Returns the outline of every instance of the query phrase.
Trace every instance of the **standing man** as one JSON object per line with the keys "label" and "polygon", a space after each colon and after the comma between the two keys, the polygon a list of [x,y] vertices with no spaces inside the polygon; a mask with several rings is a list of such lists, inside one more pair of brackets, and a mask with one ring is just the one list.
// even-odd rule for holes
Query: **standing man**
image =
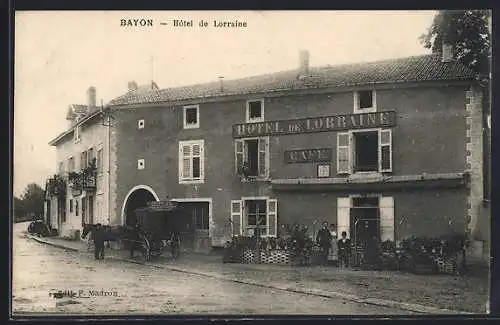
{"label": "standing man", "polygon": [[340,238],[338,242],[339,256],[339,261],[341,266],[349,267],[350,245],[350,240],[347,238],[347,234],[344,230],[341,235],[341,240]]}
{"label": "standing man", "polygon": [[321,249],[323,254],[323,261],[326,265],[327,264],[329,251],[331,244],[332,236],[329,229],[328,228],[328,222],[323,222],[323,226],[318,232],[316,239],[316,241],[318,245]]}
{"label": "standing man", "polygon": [[93,232],[94,250],[95,259],[104,259],[104,250],[105,234],[101,224],[97,223],[95,228]]}

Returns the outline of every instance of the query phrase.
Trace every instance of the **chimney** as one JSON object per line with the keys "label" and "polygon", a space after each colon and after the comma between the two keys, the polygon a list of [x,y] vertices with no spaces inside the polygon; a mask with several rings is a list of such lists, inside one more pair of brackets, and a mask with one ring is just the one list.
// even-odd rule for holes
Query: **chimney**
{"label": "chimney", "polygon": [[134,81],[129,81],[128,84],[128,91],[133,91],[138,89],[138,86],[136,82]]}
{"label": "chimney", "polygon": [[299,74],[299,78],[305,77],[309,75],[309,52],[306,50],[301,50],[300,53],[299,57],[300,61]]}
{"label": "chimney", "polygon": [[217,77],[219,78],[220,82],[220,91],[221,93],[224,92],[224,86],[223,81],[224,77],[222,76]]}
{"label": "chimney", "polygon": [[73,112],[73,108],[70,104],[68,107],[67,115],[66,113],[66,119],[68,122],[68,128],[69,128],[73,125],[76,120],[76,115],[74,111]]}
{"label": "chimney", "polygon": [[92,86],[87,90],[87,98],[88,112],[91,112],[95,110],[96,108],[96,88]]}
{"label": "chimney", "polygon": [[445,41],[442,44],[442,61],[443,63],[447,63],[453,61],[454,57],[453,56],[453,46]]}

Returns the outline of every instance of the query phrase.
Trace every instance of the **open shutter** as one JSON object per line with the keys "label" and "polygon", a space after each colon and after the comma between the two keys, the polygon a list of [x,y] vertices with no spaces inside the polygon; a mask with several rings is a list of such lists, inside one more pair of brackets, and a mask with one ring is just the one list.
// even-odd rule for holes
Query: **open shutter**
{"label": "open shutter", "polygon": [[350,140],[348,132],[338,132],[337,135],[337,174],[348,174],[350,171],[350,151],[349,146]]}
{"label": "open shutter", "polygon": [[275,199],[270,199],[268,200],[267,201],[267,236],[272,237],[276,237],[277,235],[277,220],[278,216],[277,209],[277,200]]}
{"label": "open shutter", "polygon": [[259,159],[258,163],[259,163],[258,169],[259,177],[265,178],[267,177],[269,149],[269,137],[259,138]]}
{"label": "open shutter", "polygon": [[243,152],[244,148],[244,144],[243,140],[237,139],[235,139],[235,171],[237,174],[240,173],[242,168],[244,159]]}
{"label": "open shutter", "polygon": [[188,179],[192,177],[192,158],[191,149],[192,149],[190,145],[183,145],[182,150],[182,178],[184,179]]}
{"label": "open shutter", "polygon": [[240,200],[232,200],[231,203],[231,213],[232,231],[232,235],[235,236],[241,235],[242,231],[242,201]]}
{"label": "open shutter", "polygon": [[199,151],[200,158],[200,167],[199,165],[200,171],[200,180],[204,181],[204,160],[205,156],[204,147],[204,140],[200,141],[200,153]]}
{"label": "open shutter", "polygon": [[348,197],[338,197],[337,200],[337,232],[339,239],[343,231],[345,231],[347,235],[347,238],[350,238],[350,217],[351,199]]}
{"label": "open shutter", "polygon": [[183,149],[182,144],[179,144],[179,151],[178,155],[179,159],[178,169],[179,175],[179,181],[183,179],[184,178],[183,167]]}
{"label": "open shutter", "polygon": [[[189,162],[192,163],[191,170],[192,168],[192,172],[190,176],[193,180],[196,180],[201,179],[201,146],[199,142],[192,144],[191,150],[192,149],[191,155],[191,159],[189,159]],[[194,162],[196,161],[197,163]]]}
{"label": "open shutter", "polygon": [[394,199],[393,197],[381,197],[379,205],[380,207],[380,235],[381,241],[389,240],[394,241]]}
{"label": "open shutter", "polygon": [[380,172],[392,172],[392,129],[384,129],[379,131],[379,168]]}

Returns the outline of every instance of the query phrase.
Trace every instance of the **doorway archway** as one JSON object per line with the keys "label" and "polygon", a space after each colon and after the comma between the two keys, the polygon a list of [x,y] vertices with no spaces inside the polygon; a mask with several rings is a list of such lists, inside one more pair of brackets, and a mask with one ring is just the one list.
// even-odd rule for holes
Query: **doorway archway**
{"label": "doorway archway", "polygon": [[135,210],[139,208],[147,206],[147,203],[153,201],[158,201],[158,197],[154,191],[150,187],[142,185],[139,185],[130,190],[125,199],[122,210],[123,224],[132,226],[135,224],[136,220]]}

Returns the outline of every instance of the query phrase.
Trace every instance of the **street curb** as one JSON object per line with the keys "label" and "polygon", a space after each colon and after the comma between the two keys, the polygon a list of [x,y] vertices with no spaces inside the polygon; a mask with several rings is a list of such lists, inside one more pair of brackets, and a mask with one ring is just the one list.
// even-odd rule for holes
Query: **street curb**
{"label": "street curb", "polygon": [[[438,308],[434,307],[400,302],[391,300],[375,298],[364,298],[350,294],[333,292],[314,289],[296,289],[284,286],[266,284],[250,280],[242,280],[234,277],[208,272],[204,272],[192,270],[165,265],[161,265],[145,262],[141,262],[134,260],[124,258],[109,256],[108,259],[143,265],[160,269],[165,269],[173,271],[207,277],[244,284],[285,291],[290,292],[330,298],[337,298],[353,302],[392,308],[426,314],[476,314],[469,312]],[[71,247],[59,244],[30,235],[25,236],[39,242],[52,246],[68,250],[84,253],[84,251]]]}

